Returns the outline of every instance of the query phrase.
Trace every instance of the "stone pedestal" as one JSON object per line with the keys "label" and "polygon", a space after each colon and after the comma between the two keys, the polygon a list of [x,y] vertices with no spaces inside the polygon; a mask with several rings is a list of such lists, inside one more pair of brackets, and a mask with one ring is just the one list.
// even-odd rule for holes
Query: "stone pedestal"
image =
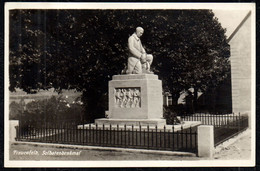
{"label": "stone pedestal", "polygon": [[19,121],[17,120],[10,120],[9,123],[9,142],[15,142],[16,140],[17,135],[18,137],[16,127],[19,126]]}
{"label": "stone pedestal", "polygon": [[141,125],[166,125],[166,121],[163,117],[163,105],[162,88],[162,84],[161,80],[158,80],[158,76],[153,74],[135,74],[131,75],[114,75],[112,79],[109,83],[109,112],[107,110],[108,118],[96,119],[94,123],[101,124],[112,124]]}
{"label": "stone pedestal", "polygon": [[205,157],[212,158],[214,154],[214,127],[211,125],[200,125],[202,126],[198,126],[198,156],[201,157]]}

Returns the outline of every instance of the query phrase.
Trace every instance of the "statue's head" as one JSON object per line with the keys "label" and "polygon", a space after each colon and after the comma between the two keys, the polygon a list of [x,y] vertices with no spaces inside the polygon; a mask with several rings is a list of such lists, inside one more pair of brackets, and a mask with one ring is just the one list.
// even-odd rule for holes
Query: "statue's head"
{"label": "statue's head", "polygon": [[138,38],[139,36],[139,38],[143,35],[144,31],[145,30],[141,27],[137,27],[136,30],[136,34]]}

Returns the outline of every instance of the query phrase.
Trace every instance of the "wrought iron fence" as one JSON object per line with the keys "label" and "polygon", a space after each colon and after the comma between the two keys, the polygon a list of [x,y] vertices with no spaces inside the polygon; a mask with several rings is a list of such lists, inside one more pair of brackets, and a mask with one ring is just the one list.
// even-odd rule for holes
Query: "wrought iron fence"
{"label": "wrought iron fence", "polygon": [[216,146],[233,137],[248,128],[248,117],[246,116],[241,116],[240,113],[236,114],[232,113],[233,114],[216,115],[208,114],[198,114],[182,116],[181,120],[186,121],[201,121],[203,125],[213,125],[214,127],[214,145]]}
{"label": "wrought iron fence", "polygon": [[174,127],[163,126],[165,127],[160,128],[156,126],[144,126],[100,125],[89,124],[84,126],[78,123],[45,123],[23,124],[28,126],[22,127],[22,122],[17,128],[17,140],[20,141],[43,142],[48,143],[57,143],[66,144],[83,145],[126,148],[143,149],[161,150],[172,151],[179,151],[192,152],[197,153],[197,128],[195,127],[183,128],[182,126],[178,131]]}

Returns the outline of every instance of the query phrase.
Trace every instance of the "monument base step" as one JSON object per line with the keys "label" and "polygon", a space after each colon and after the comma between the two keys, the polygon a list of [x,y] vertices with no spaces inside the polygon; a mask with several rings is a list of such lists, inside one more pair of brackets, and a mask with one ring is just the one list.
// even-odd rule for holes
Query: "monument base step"
{"label": "monument base step", "polygon": [[146,125],[152,126],[156,126],[154,125],[161,126],[166,125],[166,119],[114,119],[100,118],[102,119],[97,119],[95,120],[95,124],[102,125],[117,125],[138,126],[148,126]]}
{"label": "monument base step", "polygon": [[[111,124],[110,126],[110,123],[108,124],[101,125],[93,123],[89,123],[89,124],[78,125],[77,128],[78,129],[92,130],[97,130],[95,129],[104,130],[115,130],[120,129],[125,130],[123,129],[132,130],[147,130],[148,132],[148,126],[136,125],[126,125],[126,127],[123,125],[119,125],[119,123],[117,128],[117,124]],[[164,131],[164,128],[168,133],[168,131],[172,132],[174,127],[174,131],[179,131],[182,129],[180,128],[186,129],[191,127],[195,127],[201,125],[201,121],[186,121],[181,124],[175,125],[157,125],[157,127],[154,125],[149,125],[149,130],[156,130],[156,129]]]}

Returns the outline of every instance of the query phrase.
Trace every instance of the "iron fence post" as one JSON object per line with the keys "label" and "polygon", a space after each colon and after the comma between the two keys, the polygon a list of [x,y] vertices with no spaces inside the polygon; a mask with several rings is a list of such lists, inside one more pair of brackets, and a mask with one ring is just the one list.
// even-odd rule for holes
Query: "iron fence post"
{"label": "iron fence post", "polygon": [[112,136],[111,135],[112,131],[112,127],[110,123],[109,130],[109,135],[110,133],[109,137],[110,136],[109,140],[110,138],[110,144],[112,144]]}
{"label": "iron fence post", "polygon": [[148,147],[147,148],[149,149],[149,139],[150,141],[149,136],[150,132],[149,131],[149,125],[147,125],[147,129],[148,137],[148,146],[147,144]]}
{"label": "iron fence post", "polygon": [[92,131],[91,128],[91,124],[89,124],[89,143],[90,143],[94,142],[92,140],[93,137],[94,139],[93,134],[95,132],[90,132]]}
{"label": "iron fence post", "polygon": [[240,113],[239,111],[238,121],[239,119],[238,124],[238,131],[240,132],[241,129],[240,128],[241,116],[240,118]]}
{"label": "iron fence post", "polygon": [[102,140],[102,145],[106,144],[105,143],[104,139],[105,137],[104,133],[105,127],[103,123],[102,135],[103,133],[102,137],[103,135]]}
{"label": "iron fence post", "polygon": [[19,126],[15,126],[16,133],[15,140],[16,141],[18,141],[20,137],[19,136]]}
{"label": "iron fence post", "polygon": [[168,137],[168,148],[170,149],[171,148],[170,145],[170,129],[168,129],[168,135],[167,133]]}
{"label": "iron fence post", "polygon": [[159,148],[163,147],[162,146],[161,139],[161,130],[160,128],[159,137],[160,137],[159,140]]}
{"label": "iron fence post", "polygon": [[183,137],[183,126],[181,126],[181,138],[182,144],[181,142],[181,147],[183,150],[183,142],[184,144]]}
{"label": "iron fence post", "polygon": [[132,145],[134,145],[134,125],[132,125]]}
{"label": "iron fence post", "polygon": [[176,133],[177,138],[176,141],[176,146],[178,150],[179,148],[179,130],[177,130]]}
{"label": "iron fence post", "polygon": [[126,137],[127,137],[126,132],[126,125],[125,123],[124,128],[125,140],[125,148],[127,146],[127,142]]}
{"label": "iron fence post", "polygon": [[192,127],[190,125],[190,148],[192,152]]}
{"label": "iron fence post", "polygon": [[157,143],[158,145],[157,140],[157,124],[155,128],[156,129],[155,132],[156,136],[155,141],[156,139],[156,150],[157,148]]}
{"label": "iron fence post", "polygon": [[186,141],[185,139],[186,143],[185,145],[187,146],[185,147],[187,151],[188,147],[188,134],[187,130],[188,132],[187,128],[185,131],[185,135]]}
{"label": "iron fence post", "polygon": [[141,125],[139,125],[139,129],[140,137],[139,136],[140,140],[140,147],[142,143],[141,142],[142,138],[141,133],[142,135],[141,129]]}
{"label": "iron fence post", "polygon": [[166,133],[166,128],[164,124],[164,148],[166,148],[166,135],[165,137]]}
{"label": "iron fence post", "polygon": [[174,124],[172,127],[172,151],[174,151],[175,144],[174,146],[175,143],[174,142]]}
{"label": "iron fence post", "polygon": [[138,143],[138,136],[137,127],[135,131],[136,135],[136,147]]}
{"label": "iron fence post", "polygon": [[144,127],[143,134],[144,132],[143,138],[144,136],[144,146],[145,148],[146,140],[145,142],[146,138],[146,132]]}
{"label": "iron fence post", "polygon": [[83,141],[82,142],[84,146],[85,144],[85,127],[84,123],[85,123],[83,119],[82,127],[83,133],[82,137],[83,135],[82,139],[83,137]]}
{"label": "iron fence post", "polygon": [[117,144],[119,144],[119,125],[117,123]]}
{"label": "iron fence post", "polygon": [[151,134],[152,140],[151,138],[152,142],[151,146],[153,149],[153,143],[154,145],[153,141],[154,137],[153,139],[154,135],[153,137],[153,128]]}

